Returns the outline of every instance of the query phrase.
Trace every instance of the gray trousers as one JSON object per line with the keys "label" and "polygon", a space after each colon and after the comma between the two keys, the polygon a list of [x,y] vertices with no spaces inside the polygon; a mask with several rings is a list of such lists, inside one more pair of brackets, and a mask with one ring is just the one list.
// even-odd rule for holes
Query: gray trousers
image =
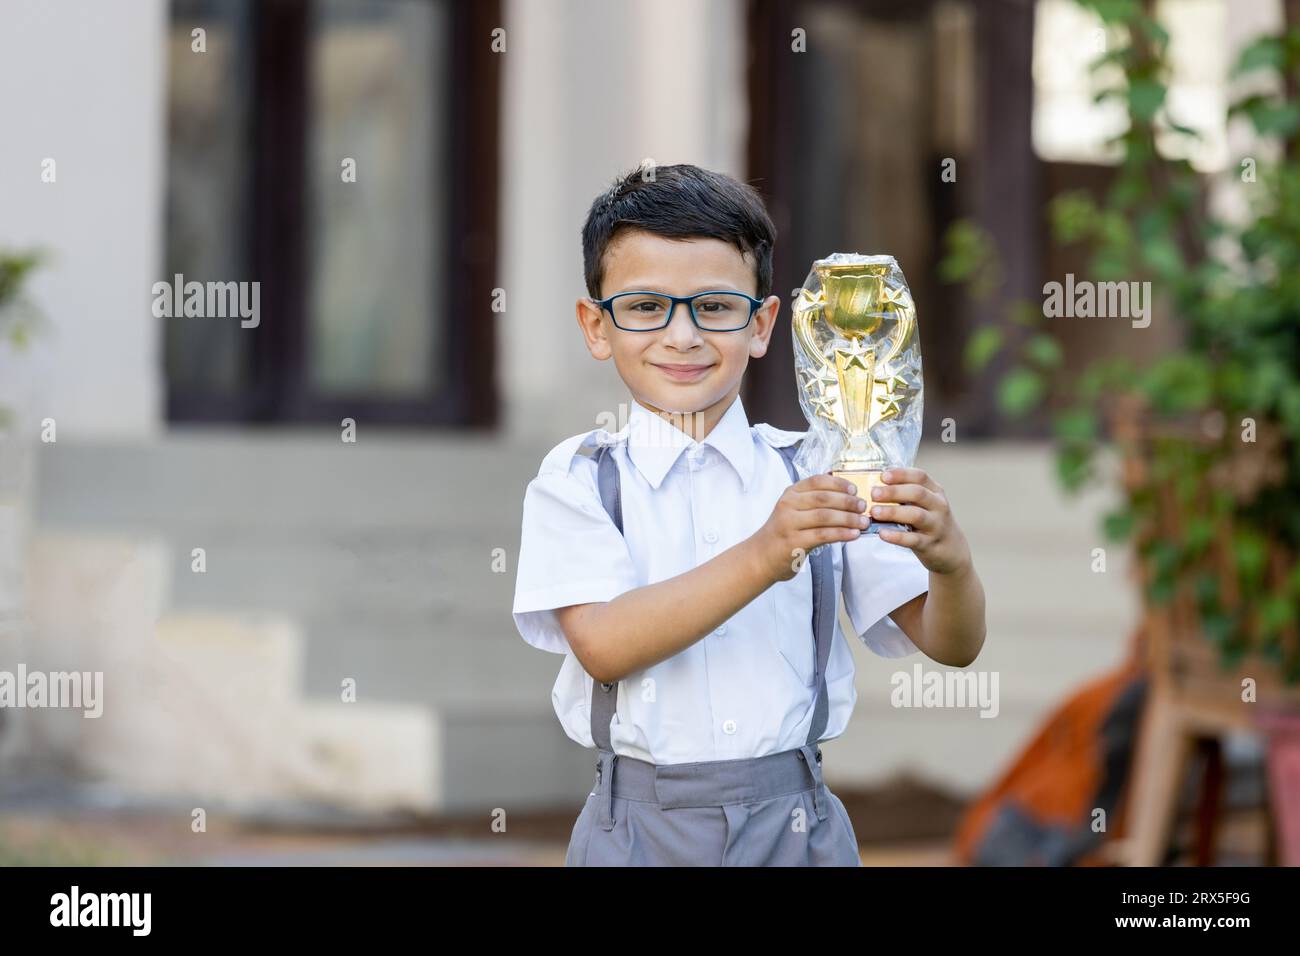
{"label": "gray trousers", "polygon": [[806,746],[760,758],[659,765],[599,750],[594,786],[572,830],[565,866],[860,866],[856,837],[844,805],[822,782],[820,748]]}

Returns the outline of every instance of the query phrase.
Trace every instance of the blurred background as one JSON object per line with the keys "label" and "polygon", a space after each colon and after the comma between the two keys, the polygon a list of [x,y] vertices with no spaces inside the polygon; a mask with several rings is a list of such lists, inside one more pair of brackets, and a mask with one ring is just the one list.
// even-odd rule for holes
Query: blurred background
{"label": "blurred background", "polygon": [[[572,317],[583,288],[580,229],[590,201],[618,175],[640,165],[692,162],[754,183],[778,226],[775,290],[784,297],[832,250],[895,255],[917,300],[926,376],[925,439],[917,462],[945,485],[988,591],[988,643],[971,670],[998,675],[998,709],[894,707],[892,676],[923,661],[878,659],[854,640],[859,698],[850,730],[827,746],[827,780],[848,806],[867,863],[1153,863],[1259,865],[1295,862],[1300,765],[1285,654],[1300,604],[1295,498],[1275,493],[1249,542],[1273,575],[1258,647],[1243,638],[1255,602],[1218,579],[1243,616],[1174,613],[1208,546],[1165,560],[1174,603],[1151,600],[1142,544],[1187,538],[1178,516],[1140,511],[1160,475],[1150,418],[1105,404],[1128,384],[1168,419],[1210,418],[1233,439],[1241,409],[1276,425],[1269,475],[1245,490],[1219,482],[1237,529],[1260,489],[1295,489],[1300,400],[1296,354],[1296,44],[1294,0],[920,0],[8,0],[0,9],[0,80],[11,91],[0,127],[0,671],[103,673],[103,716],[68,708],[0,708],[0,862],[559,864],[591,780],[591,754],[564,736],[549,700],[561,659],[526,646],[510,618],[523,488],[554,443],[627,414],[628,397],[610,364],[590,360]],[[1154,281],[1154,320],[1043,318],[1043,285],[1066,276]],[[156,314],[153,286],[180,281],[260,282],[260,320]],[[751,367],[743,397],[750,419],[802,430],[786,322],[768,358]],[[1226,287],[1216,259],[1234,263],[1270,322],[1206,344],[1205,289]],[[1218,383],[1216,370],[1269,365],[1268,389]],[[1203,391],[1146,388],[1172,360]],[[1291,212],[1260,239],[1258,196]],[[1204,242],[1167,249],[1187,212]],[[1118,356],[1139,371],[1088,375]]]}

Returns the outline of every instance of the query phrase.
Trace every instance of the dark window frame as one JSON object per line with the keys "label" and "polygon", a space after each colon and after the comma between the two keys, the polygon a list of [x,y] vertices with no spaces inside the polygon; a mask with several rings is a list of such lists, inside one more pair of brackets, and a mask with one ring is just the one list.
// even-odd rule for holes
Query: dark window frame
{"label": "dark window frame", "polygon": [[306,382],[308,310],[307,184],[310,0],[256,0],[251,9],[253,79],[250,126],[251,158],[245,232],[252,280],[261,282],[262,323],[250,333],[251,384],[230,394],[176,388],[166,377],[168,422],[303,424],[336,423],[346,417],[382,425],[492,428],[499,422],[499,401],[495,378],[495,316],[490,307],[497,266],[499,161],[500,59],[491,49],[491,31],[501,25],[500,0],[448,0],[450,31],[445,68],[446,125],[436,132],[438,148],[443,149],[448,180],[433,185],[447,199],[445,275],[457,278],[439,297],[429,321],[443,324],[429,357],[430,368],[439,370],[436,388],[416,398],[319,395]]}
{"label": "dark window frame", "polygon": [[[1016,295],[1034,297],[1041,288],[1041,168],[1031,143],[1033,3],[1020,0],[966,0],[975,16],[978,126],[988,132],[975,144],[973,155],[959,159],[964,172],[961,191],[935,192],[931,197],[936,223],[941,228],[958,216],[972,216],[996,238],[1009,269],[1003,293],[986,303],[972,304],[953,286],[935,289],[935,300],[922,304],[923,361],[928,375],[938,366],[954,376],[956,394],[942,407],[927,394],[924,433],[934,435],[939,416],[960,408],[962,434],[968,437],[1038,437],[1048,433],[1043,416],[1028,422],[1007,419],[997,408],[995,383],[1009,360],[1000,355],[985,374],[967,380],[958,347],[971,331],[1005,309],[1005,302]],[[774,290],[785,302],[769,346],[769,355],[783,360],[754,363],[747,374],[744,400],[752,418],[796,430],[807,427],[797,405],[789,322],[789,291],[803,282],[809,262],[793,262],[794,252],[780,234],[790,235],[799,169],[798,143],[788,135],[802,86],[809,85],[803,63],[791,51],[791,29],[806,21],[807,0],[748,0],[750,129],[747,147],[747,174],[768,204],[779,234],[773,261]],[[936,0],[819,0],[822,4],[842,6],[880,21],[917,19],[928,16]],[[951,325],[937,341],[925,324],[928,311],[945,312]]]}

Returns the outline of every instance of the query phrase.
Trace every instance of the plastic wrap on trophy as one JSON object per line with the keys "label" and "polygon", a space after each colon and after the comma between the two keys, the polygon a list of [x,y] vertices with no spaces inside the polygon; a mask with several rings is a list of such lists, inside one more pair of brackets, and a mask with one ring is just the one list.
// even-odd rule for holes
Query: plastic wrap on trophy
{"label": "plastic wrap on trophy", "polygon": [[[856,484],[859,495],[870,501],[870,487],[881,482],[881,472],[892,466],[912,466],[920,440],[923,404],[922,368],[915,306],[902,272],[893,256],[837,253],[815,262],[793,306],[794,357],[800,405],[811,426],[795,461],[803,476],[829,471]],[[867,533],[903,525],[873,521]]]}

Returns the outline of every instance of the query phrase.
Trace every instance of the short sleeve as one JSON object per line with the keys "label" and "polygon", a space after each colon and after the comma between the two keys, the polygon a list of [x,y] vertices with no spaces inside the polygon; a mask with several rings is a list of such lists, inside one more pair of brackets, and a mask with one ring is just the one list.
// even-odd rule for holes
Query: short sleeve
{"label": "short sleeve", "polygon": [[920,650],[888,614],[929,589],[929,572],[910,549],[883,540],[876,534],[865,534],[844,544],[843,560],[844,566],[842,588],[846,609],[856,632],[867,647],[877,655],[890,658],[907,656]]}
{"label": "short sleeve", "polygon": [[576,604],[608,601],[637,586],[636,573],[625,540],[604,509],[595,486],[569,471],[549,470],[532,479],[525,492],[513,616],[522,638],[534,647],[557,653],[570,653],[568,642],[554,614],[554,609]]}

